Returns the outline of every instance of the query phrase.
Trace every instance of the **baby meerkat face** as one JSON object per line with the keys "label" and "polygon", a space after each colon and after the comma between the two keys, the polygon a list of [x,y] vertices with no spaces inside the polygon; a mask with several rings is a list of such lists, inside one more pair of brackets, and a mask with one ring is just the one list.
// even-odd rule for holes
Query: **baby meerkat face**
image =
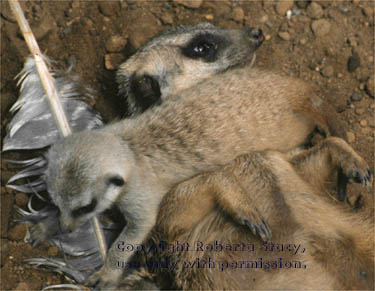
{"label": "baby meerkat face", "polygon": [[245,65],[254,60],[256,49],[262,44],[264,37],[260,29],[248,28],[240,30],[232,29],[223,29],[207,23],[194,26],[184,26],[166,31],[144,44],[132,57],[120,66],[117,76],[120,94],[127,100],[129,115],[135,115],[141,113],[147,109],[177,95],[181,92],[209,78],[234,67]]}
{"label": "baby meerkat face", "polygon": [[87,220],[109,208],[117,199],[120,194],[126,191],[126,185],[129,178],[133,161],[130,153],[124,145],[114,139],[113,135],[109,137],[99,132],[91,131],[75,134],[66,138],[52,146],[47,154],[48,166],[44,176],[48,191],[54,204],[59,207],[60,215],[60,226],[63,231],[72,231]]}

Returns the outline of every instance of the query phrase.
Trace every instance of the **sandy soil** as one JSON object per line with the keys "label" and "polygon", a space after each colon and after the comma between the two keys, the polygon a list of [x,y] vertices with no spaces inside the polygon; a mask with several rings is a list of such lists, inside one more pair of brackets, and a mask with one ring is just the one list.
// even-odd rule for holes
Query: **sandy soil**
{"label": "sandy soil", "polygon": [[[236,27],[253,26],[260,27],[266,35],[266,40],[258,52],[257,66],[266,67],[316,84],[317,89],[336,109],[344,119],[349,142],[368,162],[374,168],[374,13],[374,1],[298,1],[285,0],[280,2],[268,0],[258,1],[216,1],[199,0],[191,2],[182,0],[156,1],[123,0],[106,2],[86,1],[32,1],[22,2],[22,6],[43,52],[64,65],[72,55],[78,60],[75,71],[85,83],[96,89],[98,93],[95,107],[104,117],[106,122],[122,116],[125,109],[122,101],[116,96],[117,86],[114,80],[116,66],[122,62],[146,40],[165,28],[183,24],[194,24],[206,21],[224,27]],[[58,249],[46,243],[34,249],[23,241],[26,230],[25,225],[17,226],[13,222],[16,217],[15,209],[27,205],[27,196],[3,187],[14,172],[4,160],[24,158],[26,154],[17,152],[2,154],[1,169],[1,290],[22,290],[39,289],[46,285],[67,282],[62,276],[49,272],[32,269],[23,262],[27,258],[58,255]],[[7,134],[5,128],[11,117],[8,111],[19,95],[14,78],[21,69],[28,51],[6,1],[1,1],[0,29],[1,33],[1,139]],[[351,186],[348,205],[359,195],[363,195],[365,208],[373,202],[369,192]],[[289,20],[286,16],[288,8],[294,12]]]}

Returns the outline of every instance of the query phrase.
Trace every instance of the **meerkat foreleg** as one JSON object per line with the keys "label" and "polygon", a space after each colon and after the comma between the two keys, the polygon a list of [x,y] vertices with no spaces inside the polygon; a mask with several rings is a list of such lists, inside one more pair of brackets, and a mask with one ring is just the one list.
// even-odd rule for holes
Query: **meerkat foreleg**
{"label": "meerkat foreleg", "polygon": [[258,209],[254,200],[252,197],[251,192],[245,190],[236,178],[230,171],[225,169],[215,172],[209,176],[207,183],[201,186],[208,189],[201,189],[205,192],[213,195],[218,207],[231,216],[238,224],[247,226],[254,235],[258,235],[264,241],[271,239],[271,230],[266,220]]}
{"label": "meerkat foreleg", "polygon": [[[132,192],[126,194],[125,198],[119,201],[118,206],[125,215],[127,223],[123,230],[108,251],[103,267],[97,272],[93,274],[87,279],[86,284],[100,290],[110,288],[117,285],[123,274],[123,269],[121,266],[129,261],[134,252],[127,249],[126,247],[135,248],[141,245],[144,241],[154,225],[158,210],[157,203],[146,198],[151,196],[144,193],[138,193]],[[147,211],[144,211],[144,203],[148,203]],[[133,198],[135,194],[138,199]]]}
{"label": "meerkat foreleg", "polygon": [[346,193],[346,183],[353,181],[369,187],[371,185],[372,177],[371,171],[364,159],[357,154],[343,139],[335,137],[329,137],[321,142],[320,144],[310,149],[298,154],[290,159],[290,161],[302,177],[311,184],[321,190],[325,190],[325,184],[332,178],[334,171],[338,171],[338,188],[339,200],[344,200]]}

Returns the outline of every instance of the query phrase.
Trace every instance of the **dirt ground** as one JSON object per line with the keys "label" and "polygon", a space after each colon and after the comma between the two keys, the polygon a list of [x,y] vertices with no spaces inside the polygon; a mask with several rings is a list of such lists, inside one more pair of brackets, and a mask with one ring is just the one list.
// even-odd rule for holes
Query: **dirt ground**
{"label": "dirt ground", "polygon": [[[345,121],[348,141],[367,161],[374,168],[374,9],[374,1],[296,1],[284,0],[279,2],[270,0],[256,1],[187,1],[183,0],[159,1],[120,0],[116,1],[25,1],[21,4],[42,49],[50,58],[60,61],[65,66],[72,55],[78,60],[75,72],[84,82],[97,90],[98,96],[95,106],[106,122],[122,116],[125,111],[124,103],[116,96],[117,86],[114,79],[116,66],[122,62],[146,40],[166,28],[177,25],[192,24],[208,21],[216,25],[229,28],[240,28],[246,26],[261,27],[267,39],[258,51],[257,66],[266,67],[316,84],[317,89],[336,109]],[[23,290],[40,289],[44,286],[68,281],[58,274],[32,269],[22,261],[28,258],[57,255],[58,249],[47,244],[34,248],[22,241],[27,230],[24,225],[16,226],[13,221],[16,217],[15,209],[27,205],[27,196],[3,187],[14,173],[3,159],[24,159],[24,153],[3,153],[1,164],[1,290]],[[1,140],[5,136],[7,124],[12,116],[7,112],[19,94],[14,78],[21,69],[28,51],[6,1],[1,1],[1,16],[0,21],[1,41]],[[372,204],[371,193],[354,187],[349,200],[350,205],[359,190],[365,198],[363,204]],[[287,10],[293,11],[290,18],[285,15]]]}

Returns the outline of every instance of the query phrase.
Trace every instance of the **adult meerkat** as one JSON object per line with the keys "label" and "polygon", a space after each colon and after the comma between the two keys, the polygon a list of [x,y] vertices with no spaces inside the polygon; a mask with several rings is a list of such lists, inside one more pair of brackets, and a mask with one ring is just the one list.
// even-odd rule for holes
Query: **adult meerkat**
{"label": "adult meerkat", "polygon": [[262,44],[264,37],[261,30],[250,27],[243,29],[223,29],[208,23],[204,23],[194,26],[181,26],[165,31],[148,41],[132,56],[120,66],[116,76],[119,84],[119,93],[127,102],[128,115],[133,116],[141,113],[153,106],[158,105],[172,96],[177,96],[180,92],[229,69],[240,66],[250,65],[254,62],[256,49]]}
{"label": "adult meerkat", "polygon": [[[132,56],[120,66],[117,75],[117,81],[119,85],[119,94],[128,102],[127,114],[133,117],[154,106],[160,105],[164,101],[182,96],[181,92],[188,89],[192,90],[198,84],[236,67],[250,67],[255,63],[256,51],[263,42],[264,38],[261,30],[252,27],[243,29],[226,29],[217,27],[209,23],[203,23],[195,26],[182,26],[165,31],[148,41]],[[302,88],[305,94],[309,94],[309,98],[305,99],[306,103],[300,103],[299,100],[292,101],[293,110],[314,119],[317,124],[325,124],[319,128],[321,134],[326,136],[331,134],[346,139],[346,134],[341,123],[340,118],[331,105],[318,97],[313,88],[307,89],[308,85],[298,81],[289,80],[288,84]],[[272,85],[273,79],[269,78],[265,86]],[[243,91],[243,93],[251,96],[252,92]]]}
{"label": "adult meerkat", "polygon": [[[289,151],[302,144],[317,125],[321,127],[325,126],[324,119],[316,119],[313,111],[309,109],[311,91],[301,82],[270,73],[245,66],[229,70],[196,85],[193,90],[183,90],[179,97],[165,102],[132,119],[126,119],[94,131],[77,133],[58,142],[49,149],[47,158],[49,163],[45,175],[47,186],[52,199],[60,211],[60,224],[63,229],[72,229],[116,203],[128,223],[117,240],[126,241],[131,244],[141,244],[154,225],[160,201],[168,190],[176,184],[204,171],[213,170],[229,162],[239,155],[254,151],[267,150]],[[123,272],[116,268],[116,261],[127,261],[130,256],[126,253],[120,253],[111,246],[103,268],[89,279],[89,284],[95,284],[98,280],[101,288],[117,283]],[[250,222],[258,216],[256,210],[244,204],[242,210],[236,209],[241,215],[244,222],[247,217]],[[263,225],[262,220],[257,220],[253,224]],[[299,112],[294,110],[299,103]],[[305,108],[305,115],[300,108]],[[246,95],[242,92],[252,92]]]}
{"label": "adult meerkat", "polygon": [[[150,281],[157,280],[162,288],[192,290],[274,289],[323,290],[374,289],[374,225],[372,220],[357,213],[351,213],[331,203],[324,194],[325,184],[338,169],[342,170],[348,178],[365,185],[371,184],[371,174],[366,162],[341,139],[331,137],[326,139],[318,146],[290,158],[281,153],[273,151],[251,153],[241,156],[222,168],[210,173],[205,173],[179,184],[166,195],[161,203],[158,217],[149,241],[135,249],[140,252],[128,265],[121,266],[129,272],[118,287],[129,289],[150,287]],[[262,241],[238,223],[240,213],[235,211],[249,203],[267,220],[272,230],[272,240]],[[124,251],[126,241],[116,245],[119,251]]]}

